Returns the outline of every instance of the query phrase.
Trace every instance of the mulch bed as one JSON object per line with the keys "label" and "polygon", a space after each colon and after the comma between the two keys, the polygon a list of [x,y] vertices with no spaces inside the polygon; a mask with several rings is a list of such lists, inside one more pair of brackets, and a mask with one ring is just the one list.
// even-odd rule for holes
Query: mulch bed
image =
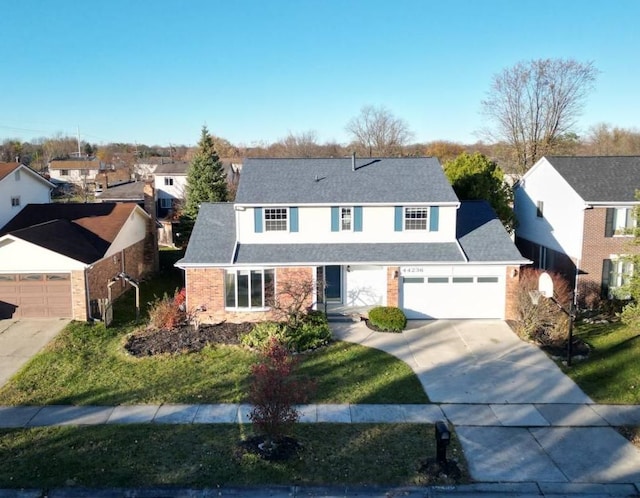
{"label": "mulch bed", "polygon": [[462,473],[457,463],[453,460],[448,460],[443,463],[438,463],[435,459],[432,458],[422,461],[418,471],[427,480],[421,484],[454,484],[458,483],[462,475]]}
{"label": "mulch bed", "polygon": [[369,329],[377,332],[388,333],[401,333],[401,331],[391,331],[382,329],[373,324],[370,320],[366,318],[362,318],[366,325]]}
{"label": "mulch bed", "polygon": [[[567,349],[568,341],[565,341],[559,344],[549,345],[541,345],[540,348],[553,358],[557,358],[559,359],[567,357]],[[572,345],[572,358],[585,358],[589,356],[591,349],[585,342],[578,338],[573,338]]]}
{"label": "mulch bed", "polygon": [[209,325],[202,325],[198,328],[186,324],[181,327],[171,330],[148,331],[130,336],[123,347],[132,355],[138,357],[143,357],[161,354],[185,353],[198,352],[208,345],[215,344],[228,344],[235,345],[240,344],[241,337],[253,328],[254,323],[232,323],[224,322],[219,324]]}

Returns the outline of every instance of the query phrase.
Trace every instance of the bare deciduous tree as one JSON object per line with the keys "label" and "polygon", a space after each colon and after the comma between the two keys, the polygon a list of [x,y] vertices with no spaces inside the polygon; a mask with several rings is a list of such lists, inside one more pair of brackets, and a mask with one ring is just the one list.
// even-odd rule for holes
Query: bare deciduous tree
{"label": "bare deciduous tree", "polygon": [[486,99],[482,103],[483,113],[495,123],[495,129],[486,133],[494,142],[507,142],[511,147],[517,172],[523,173],[542,156],[553,152],[555,147],[562,138],[574,131],[577,118],[581,113],[587,96],[594,84],[598,71],[591,62],[581,63],[572,59],[540,59],[527,62],[521,62],[495,75]]}
{"label": "bare deciduous tree", "polygon": [[404,145],[411,139],[413,135],[405,121],[396,117],[385,107],[376,107],[368,105],[362,108],[358,116],[350,120],[346,127],[346,131],[351,134],[353,141],[370,157],[374,155],[379,156],[388,156],[400,154]]}
{"label": "bare deciduous tree", "polygon": [[586,138],[584,145],[585,152],[591,155],[640,155],[640,131],[633,129],[626,129],[602,123],[591,128]]}

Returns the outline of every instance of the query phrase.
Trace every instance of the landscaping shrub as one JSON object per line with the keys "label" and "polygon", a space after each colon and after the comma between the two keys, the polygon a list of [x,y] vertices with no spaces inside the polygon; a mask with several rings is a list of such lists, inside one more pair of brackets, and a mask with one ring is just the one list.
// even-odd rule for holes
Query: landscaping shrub
{"label": "landscaping shrub", "polygon": [[271,338],[275,338],[282,342],[285,342],[285,325],[276,322],[264,321],[256,324],[251,331],[244,335],[241,340],[242,345],[253,348],[262,349],[268,344]]}
{"label": "landscaping shrub", "polygon": [[323,314],[322,320],[316,317],[309,320],[305,319],[298,327],[294,328],[287,327],[285,334],[286,344],[291,351],[300,352],[311,350],[326,345],[331,339],[331,330],[326,319]]}
{"label": "landscaping shrub", "polygon": [[254,348],[264,348],[269,342],[271,338],[275,337],[292,352],[301,352],[318,348],[330,342],[331,338],[331,331],[324,313],[316,311],[311,311],[304,315],[296,326],[292,326],[286,323],[268,322],[263,322],[256,324],[252,331],[243,336],[241,341],[243,345]]}
{"label": "landscaping shrub", "polygon": [[[528,268],[521,271],[517,294],[518,319],[514,325],[514,329],[518,335],[524,338],[533,340],[539,344],[558,346],[567,341],[569,320],[568,316],[552,300],[541,297],[536,305],[531,301],[530,291],[538,289],[538,280],[542,270]],[[571,290],[568,283],[561,275],[550,273],[554,286],[554,297],[565,309],[569,309],[571,298]]]}
{"label": "landscaping shrub", "polygon": [[277,338],[271,336],[261,354],[260,361],[252,367],[252,382],[250,388],[249,400],[253,407],[250,413],[249,417],[257,431],[264,436],[264,448],[268,453],[286,435],[290,432],[293,426],[298,420],[299,414],[294,405],[305,403],[314,383],[294,377],[294,372],[297,362],[291,355],[286,346],[279,342]]}
{"label": "landscaping shrub", "polygon": [[159,298],[149,304],[149,324],[151,328],[158,330],[172,330],[187,320],[187,316],[184,307],[184,295],[183,291],[176,291],[173,297],[170,298],[165,292],[163,298]]}
{"label": "landscaping shrub", "polygon": [[400,332],[406,327],[407,320],[402,310],[396,307],[384,307],[380,306],[374,308],[369,311],[368,316],[370,323],[375,327],[383,331]]}

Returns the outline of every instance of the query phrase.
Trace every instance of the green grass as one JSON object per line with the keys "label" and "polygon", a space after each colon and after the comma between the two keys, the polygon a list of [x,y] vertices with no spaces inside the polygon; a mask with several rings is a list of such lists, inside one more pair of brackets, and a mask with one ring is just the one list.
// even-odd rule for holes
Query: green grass
{"label": "green grass", "polygon": [[624,404],[640,404],[640,331],[619,323],[609,324],[579,324],[575,335],[585,341],[593,348],[587,360],[581,361],[574,361],[572,366],[564,371],[595,401],[599,403]]}
{"label": "green grass", "polygon": [[[285,462],[267,462],[253,455],[237,452],[237,441],[252,434],[249,426],[227,425],[196,426],[192,425],[176,426],[149,425],[39,428],[0,431],[0,488],[43,488],[75,485],[97,487],[132,487],[173,485],[203,487],[279,484],[314,485],[411,485],[454,483],[450,480],[435,482],[419,471],[421,462],[434,456],[432,425],[396,424],[336,425],[312,424],[297,426],[295,436],[304,447],[298,456]],[[468,482],[469,478],[459,444],[454,434],[447,456],[457,461],[463,473],[458,482]]]}
{"label": "green grass", "polygon": [[[248,391],[250,367],[256,358],[254,353],[237,347],[225,346],[208,347],[198,353],[162,356],[137,359],[128,355],[123,348],[126,335],[143,325],[135,323],[134,293],[130,292],[116,302],[113,327],[106,328],[101,324],[71,322],[43,352],[34,357],[7,385],[0,389],[0,405],[84,404],[109,405],[147,403],[230,403],[246,401]],[[427,403],[428,399],[418,379],[407,365],[384,352],[356,345],[338,342],[308,355],[301,355],[300,373],[317,380],[317,391],[311,401],[325,403]],[[177,251],[162,251],[160,275],[141,285],[141,303],[144,315],[146,304],[166,292],[171,294],[180,284],[180,274],[172,270],[172,264],[181,254]]]}

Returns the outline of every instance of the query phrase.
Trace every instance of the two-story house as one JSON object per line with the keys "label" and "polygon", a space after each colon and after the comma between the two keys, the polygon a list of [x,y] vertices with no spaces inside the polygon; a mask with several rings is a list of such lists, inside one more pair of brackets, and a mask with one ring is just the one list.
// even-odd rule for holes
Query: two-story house
{"label": "two-story house", "polygon": [[377,305],[399,306],[411,318],[512,318],[515,312],[510,297],[517,285],[519,265],[529,263],[518,251],[490,206],[484,202],[459,202],[436,158],[353,158],[335,159],[245,159],[235,203],[202,204],[185,256],[176,265],[185,270],[187,307],[200,310],[198,317],[202,322],[257,320],[269,316],[269,302],[292,280],[301,279],[312,282],[316,290],[309,304],[324,309],[325,305],[347,312]]}
{"label": "two-story house", "polygon": [[34,203],[47,203],[51,201],[51,191],[55,186],[31,169],[22,164],[14,162],[0,163],[0,229],[22,210],[27,204]]}
{"label": "two-story house", "polygon": [[163,218],[170,214],[178,205],[184,201],[186,193],[187,175],[187,170],[190,164],[186,162],[170,162],[157,165],[153,174],[154,180],[154,186],[156,194],[157,210],[157,214],[158,218]]}
{"label": "two-story house", "polygon": [[553,156],[540,159],[522,178],[515,187],[515,213],[517,218],[516,243],[523,255],[533,260],[537,267],[565,274],[577,287],[579,301],[587,303],[596,296],[611,297],[631,270],[624,256],[640,249],[632,246],[630,230],[634,225],[633,210],[640,202],[636,197],[636,192],[640,187],[640,156],[565,157]]}

